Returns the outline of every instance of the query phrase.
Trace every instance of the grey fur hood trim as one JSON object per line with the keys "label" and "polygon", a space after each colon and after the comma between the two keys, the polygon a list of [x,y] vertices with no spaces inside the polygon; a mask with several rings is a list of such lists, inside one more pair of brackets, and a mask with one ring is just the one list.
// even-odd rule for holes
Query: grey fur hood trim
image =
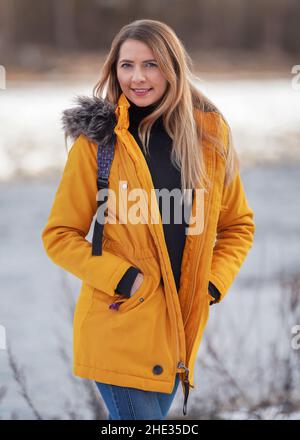
{"label": "grey fur hood trim", "polygon": [[64,110],[62,117],[62,123],[66,138],[70,136],[74,141],[81,133],[88,137],[91,141],[104,144],[114,142],[115,138],[114,127],[116,126],[117,120],[115,113],[116,106],[101,98],[84,96],[78,96],[73,100],[79,105],[73,108]]}

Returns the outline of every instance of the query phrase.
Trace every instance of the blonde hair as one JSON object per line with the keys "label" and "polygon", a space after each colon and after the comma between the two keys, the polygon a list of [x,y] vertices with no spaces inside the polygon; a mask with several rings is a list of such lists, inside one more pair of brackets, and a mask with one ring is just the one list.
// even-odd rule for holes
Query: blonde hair
{"label": "blonde hair", "polygon": [[[225,185],[229,184],[239,167],[239,162],[237,154],[233,146],[231,130],[225,118],[213,103],[194,86],[193,82],[200,79],[192,73],[192,61],[180,40],[169,26],[162,22],[149,19],[140,19],[124,26],[113,39],[110,50],[103,65],[101,78],[92,91],[94,96],[104,98],[116,105],[119,97],[122,92],[117,77],[117,65],[121,45],[128,39],[138,40],[146,44],[152,51],[163,74],[167,81],[167,89],[157,108],[149,115],[142,120],[138,128],[138,133],[141,139],[145,153],[147,154],[151,128],[158,117],[162,116],[164,127],[173,142],[171,157],[172,164],[181,171],[181,179],[182,191],[189,188],[195,188],[201,183],[205,188],[211,184],[206,173],[201,145],[207,141],[226,159],[225,178]],[[213,119],[210,125],[214,129],[208,130],[203,127],[201,112],[212,112]]]}

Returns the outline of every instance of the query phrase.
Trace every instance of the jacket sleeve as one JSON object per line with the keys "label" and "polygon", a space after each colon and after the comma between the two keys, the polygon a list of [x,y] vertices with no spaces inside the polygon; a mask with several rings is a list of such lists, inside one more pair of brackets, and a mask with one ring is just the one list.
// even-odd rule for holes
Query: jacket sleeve
{"label": "jacket sleeve", "polygon": [[209,282],[208,289],[210,295],[213,299],[214,300],[210,302],[210,306],[211,305],[217,302],[217,301],[220,297],[221,296],[220,293],[216,287],[213,283]]}
{"label": "jacket sleeve", "polygon": [[239,171],[237,171],[231,183],[226,187],[224,186],[221,205],[217,227],[217,235],[215,245],[213,251],[210,280],[220,292],[221,296],[216,302],[221,302],[239,271],[242,264],[248,252],[252,246],[255,228],[253,210],[249,207]]}
{"label": "jacket sleeve", "polygon": [[75,141],[70,150],[60,183],[57,190],[47,223],[42,232],[42,241],[47,254],[53,262],[88,284],[112,296],[115,294],[115,290],[120,280],[131,266],[129,262],[103,249],[101,256],[92,256],[92,244],[85,238],[89,231],[93,218],[97,211],[97,151],[96,144],[92,143],[84,135],[80,135]]}

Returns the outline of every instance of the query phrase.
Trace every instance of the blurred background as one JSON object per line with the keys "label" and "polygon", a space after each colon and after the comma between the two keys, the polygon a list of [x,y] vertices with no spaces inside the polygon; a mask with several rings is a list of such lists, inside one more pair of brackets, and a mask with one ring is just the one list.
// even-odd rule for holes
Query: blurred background
{"label": "blurred background", "polygon": [[136,19],[149,18],[163,21],[174,29],[191,56],[198,86],[220,109],[232,127],[233,139],[241,161],[241,173],[249,203],[255,214],[256,232],[254,245],[224,301],[210,308],[210,318],[200,347],[195,375],[195,389],[191,391],[187,417],[182,415],[182,393],[179,387],[168,418],[215,419],[300,419],[300,348],[295,342],[300,321],[300,199],[300,3],[296,0],[84,0],[0,0],[0,283],[0,419],[104,419],[108,416],[94,383],[72,375],[72,325],[74,308],[79,291],[80,281],[51,262],[44,252],[41,237],[67,157],[61,123],[61,111],[74,105],[73,98],[80,94],[91,95],[114,36],[122,26]]}

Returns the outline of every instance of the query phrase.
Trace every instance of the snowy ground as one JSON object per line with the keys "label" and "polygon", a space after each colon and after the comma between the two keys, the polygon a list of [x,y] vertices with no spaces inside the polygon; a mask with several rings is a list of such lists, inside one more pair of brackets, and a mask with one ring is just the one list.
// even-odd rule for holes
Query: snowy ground
{"label": "snowy ground", "polygon": [[[234,134],[240,138],[237,148],[243,157],[242,176],[250,206],[254,208],[256,227],[255,242],[234,284],[223,302],[210,308],[210,317],[200,350],[195,375],[195,390],[191,391],[188,404],[189,415],[195,418],[220,417],[231,419],[264,418],[300,418],[300,349],[296,350],[291,347],[292,327],[300,322],[299,300],[300,252],[299,240],[300,232],[300,167],[298,151],[289,154],[289,141],[293,132],[299,148],[299,92],[293,91],[286,80],[273,80],[251,86],[240,82],[207,84],[207,92],[221,108],[233,126]],[[63,136],[59,128],[59,111],[70,106],[73,93],[89,93],[89,88],[81,85],[47,85],[35,84],[35,88],[13,85],[1,96],[0,119],[1,132],[0,143],[0,204],[1,208],[0,227],[1,240],[0,257],[0,324],[6,327],[7,344],[18,366],[23,370],[28,393],[32,399],[32,409],[21,393],[21,389],[14,377],[16,369],[8,350],[0,350],[0,418],[36,419],[37,415],[33,408],[37,408],[41,418],[70,418],[75,414],[77,418],[90,419],[95,417],[90,405],[91,389],[86,387],[86,381],[72,375],[72,315],[70,311],[70,300],[77,298],[81,282],[50,262],[43,249],[41,237],[59,180],[59,175],[45,179],[46,170],[52,167],[61,170],[65,160]],[[183,395],[179,388],[169,418],[182,417]],[[44,175],[44,178],[8,180],[16,174]],[[279,164],[277,154],[280,150],[286,160]],[[100,399],[96,392],[95,401],[102,407]],[[282,112],[275,103],[280,102]],[[282,143],[275,140],[286,139]]]}

